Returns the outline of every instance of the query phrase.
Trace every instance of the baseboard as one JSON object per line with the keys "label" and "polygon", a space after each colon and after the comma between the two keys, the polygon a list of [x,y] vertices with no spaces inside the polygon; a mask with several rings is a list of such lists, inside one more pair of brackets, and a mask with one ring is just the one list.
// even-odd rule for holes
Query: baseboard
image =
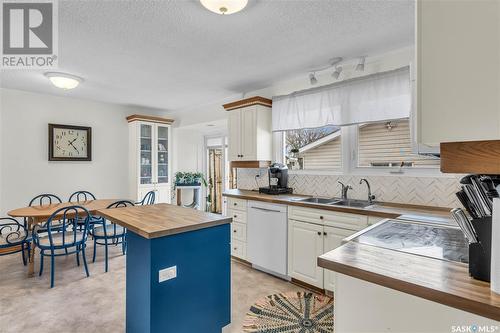
{"label": "baseboard", "polygon": [[292,277],[290,282],[296,285],[314,292],[321,294],[326,294],[326,290],[313,286],[302,281],[298,280]]}

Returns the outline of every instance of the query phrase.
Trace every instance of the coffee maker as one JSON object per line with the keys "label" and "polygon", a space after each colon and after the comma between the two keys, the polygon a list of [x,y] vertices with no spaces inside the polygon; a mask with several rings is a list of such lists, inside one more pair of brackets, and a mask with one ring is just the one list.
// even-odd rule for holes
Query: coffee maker
{"label": "coffee maker", "polygon": [[286,165],[278,163],[273,163],[268,169],[269,187],[259,187],[259,193],[272,194],[292,194],[292,188],[288,188],[288,169]]}

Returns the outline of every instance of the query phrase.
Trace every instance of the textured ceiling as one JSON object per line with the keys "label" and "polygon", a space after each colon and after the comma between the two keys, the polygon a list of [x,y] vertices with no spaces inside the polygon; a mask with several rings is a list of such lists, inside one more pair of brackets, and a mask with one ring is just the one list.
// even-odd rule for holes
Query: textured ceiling
{"label": "textured ceiling", "polygon": [[74,91],[61,91],[51,86],[41,72],[11,70],[1,71],[1,87],[70,96],[129,105],[139,105],[154,109],[179,110],[220,100],[228,96],[263,88],[276,81],[307,73],[308,69],[326,64],[334,56],[352,56],[378,53],[413,44],[414,7],[413,0],[383,1],[279,1],[251,0],[245,11],[224,17],[205,10],[197,0],[174,1],[65,1],[59,0],[59,70],[83,77],[86,81]]}

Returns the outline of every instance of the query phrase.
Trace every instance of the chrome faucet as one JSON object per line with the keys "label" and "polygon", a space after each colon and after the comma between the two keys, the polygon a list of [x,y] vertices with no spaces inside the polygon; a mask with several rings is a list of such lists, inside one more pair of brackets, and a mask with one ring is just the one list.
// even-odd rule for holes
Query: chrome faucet
{"label": "chrome faucet", "polygon": [[368,201],[371,205],[372,204],[374,199],[375,199],[375,195],[373,195],[372,196],[371,187],[367,179],[363,178],[362,178],[359,183],[360,184],[362,184],[364,182],[366,183],[368,190]]}
{"label": "chrome faucet", "polygon": [[346,185],[339,181],[338,180],[339,185],[340,183],[342,187],[341,189],[342,197],[343,200],[348,200],[348,190],[353,188],[352,187],[351,185]]}

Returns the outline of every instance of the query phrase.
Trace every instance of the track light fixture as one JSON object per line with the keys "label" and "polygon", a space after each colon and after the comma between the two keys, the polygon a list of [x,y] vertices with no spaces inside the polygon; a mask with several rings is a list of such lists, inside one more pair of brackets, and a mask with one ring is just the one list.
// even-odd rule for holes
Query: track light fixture
{"label": "track light fixture", "polygon": [[336,65],[335,70],[332,74],[332,77],[337,80],[339,77],[343,69],[341,66],[337,66]]}
{"label": "track light fixture", "polygon": [[310,73],[309,76],[310,84],[313,85],[317,84],[318,81],[315,75],[315,73]]}
{"label": "track light fixture", "polygon": [[360,60],[355,69],[357,71],[364,71],[365,67],[365,61],[366,57],[364,56],[359,58],[361,59]]}

